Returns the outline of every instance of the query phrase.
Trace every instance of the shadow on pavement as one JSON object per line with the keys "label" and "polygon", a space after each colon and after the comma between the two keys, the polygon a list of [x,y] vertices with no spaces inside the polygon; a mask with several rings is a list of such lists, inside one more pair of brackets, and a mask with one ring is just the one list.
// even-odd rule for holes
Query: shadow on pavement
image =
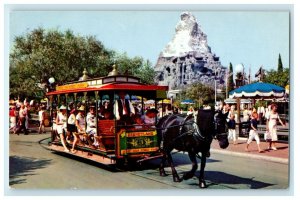
{"label": "shadow on pavement", "polygon": [[26,176],[33,175],[35,175],[34,171],[38,169],[44,168],[50,164],[51,160],[47,159],[39,159],[27,157],[11,156],[9,158],[9,185],[11,186],[17,184],[25,183],[26,181]]}
{"label": "shadow on pavement", "polygon": [[[139,164],[140,163],[132,163],[129,169],[127,170],[136,171],[146,170],[153,169],[158,169],[160,165],[161,161],[161,158],[156,158],[156,159],[145,161]],[[185,165],[190,166],[188,167],[192,168],[192,163],[187,153],[180,153],[174,152],[176,153],[172,153],[172,156],[175,167],[179,167]],[[218,160],[207,158],[207,163],[221,162]],[[167,161],[165,163],[165,167],[170,167]],[[198,166],[200,162],[201,162],[199,158],[198,160],[197,158]]]}
{"label": "shadow on pavement", "polygon": [[[246,186],[250,189],[259,189],[266,188],[266,187],[274,185],[275,184],[264,183],[266,182],[257,181],[253,180],[254,178],[255,177],[249,178],[241,178],[241,177],[226,173],[222,172],[212,171],[205,171],[205,179],[210,182],[211,182],[211,184],[207,184],[208,188],[211,185],[217,185],[215,184],[222,185],[227,185],[225,184],[231,185],[235,185],[233,184],[240,185],[248,185]],[[199,171],[197,171],[195,175],[198,177],[199,177]]]}

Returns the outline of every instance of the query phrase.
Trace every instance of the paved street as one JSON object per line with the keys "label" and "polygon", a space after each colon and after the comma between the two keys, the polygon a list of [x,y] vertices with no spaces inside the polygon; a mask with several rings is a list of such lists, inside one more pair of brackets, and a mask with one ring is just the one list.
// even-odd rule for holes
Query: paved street
{"label": "paved street", "polygon": [[[11,188],[20,189],[92,189],[96,190],[107,189],[181,189],[185,188],[198,190],[198,181],[196,177],[192,179],[178,183],[172,182],[172,176],[162,177],[159,176],[158,168],[159,160],[155,160],[144,164],[143,168],[134,169],[127,171],[120,171],[112,169],[108,169],[104,166],[97,164],[76,159],[69,156],[64,156],[56,154],[42,147],[38,142],[50,136],[47,134],[40,134],[32,133],[29,135],[16,135],[10,134],[9,161],[10,162],[9,183]],[[274,162],[269,160],[257,159],[246,157],[220,153],[217,149],[212,149],[212,153],[211,157],[208,161],[205,175],[209,189],[279,189],[284,189],[288,187],[288,164],[280,162]],[[174,158],[179,174],[190,169],[191,166],[187,154],[175,153]],[[166,167],[168,174],[171,174],[170,169]],[[195,176],[200,176],[198,171]]]}

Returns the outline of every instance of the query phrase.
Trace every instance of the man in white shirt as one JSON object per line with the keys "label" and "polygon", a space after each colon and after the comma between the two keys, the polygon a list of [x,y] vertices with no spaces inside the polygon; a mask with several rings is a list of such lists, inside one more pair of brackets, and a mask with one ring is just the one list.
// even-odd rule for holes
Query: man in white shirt
{"label": "man in white shirt", "polygon": [[258,116],[259,124],[263,124],[263,122],[265,115],[265,109],[262,105],[260,106],[259,106],[257,110]]}

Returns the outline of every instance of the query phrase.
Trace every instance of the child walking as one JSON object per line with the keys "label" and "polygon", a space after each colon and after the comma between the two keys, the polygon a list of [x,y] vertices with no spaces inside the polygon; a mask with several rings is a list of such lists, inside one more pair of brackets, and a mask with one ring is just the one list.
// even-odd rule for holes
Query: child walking
{"label": "child walking", "polygon": [[250,150],[248,150],[249,144],[253,141],[251,140],[255,139],[257,144],[259,154],[260,153],[262,152],[260,146],[260,141],[259,136],[257,132],[257,128],[258,120],[257,122],[258,114],[255,112],[253,112],[251,116],[250,125],[250,131],[249,136],[245,150],[248,151]]}
{"label": "child walking", "polygon": [[232,113],[230,116],[230,118],[228,122],[228,132],[229,132],[228,136],[228,140],[232,139],[233,140],[233,144],[235,145],[237,144],[236,141],[236,129],[235,131],[236,124],[235,119],[235,115]]}

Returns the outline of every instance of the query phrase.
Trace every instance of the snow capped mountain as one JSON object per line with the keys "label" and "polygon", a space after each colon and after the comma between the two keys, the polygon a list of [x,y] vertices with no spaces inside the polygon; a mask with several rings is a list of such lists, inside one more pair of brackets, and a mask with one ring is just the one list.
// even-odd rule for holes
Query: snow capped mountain
{"label": "snow capped mountain", "polygon": [[166,57],[178,56],[176,57],[187,55],[189,52],[194,51],[205,53],[210,52],[210,48],[207,44],[207,36],[200,28],[195,17],[190,13],[189,12],[185,12],[181,14],[181,18],[179,22],[177,24],[175,30],[175,34],[172,40],[170,41],[162,52],[161,56]]}
{"label": "snow capped mountain", "polygon": [[180,17],[180,19],[175,28],[175,34],[170,42],[166,46],[160,54],[154,69],[156,73],[156,82],[160,85],[168,85],[170,89],[182,88],[197,81],[209,86],[213,86],[216,79],[221,88],[224,84],[224,79],[226,68],[224,68],[216,55],[212,53],[210,48],[207,43],[207,36],[201,29],[195,17],[190,12],[183,12]]}

